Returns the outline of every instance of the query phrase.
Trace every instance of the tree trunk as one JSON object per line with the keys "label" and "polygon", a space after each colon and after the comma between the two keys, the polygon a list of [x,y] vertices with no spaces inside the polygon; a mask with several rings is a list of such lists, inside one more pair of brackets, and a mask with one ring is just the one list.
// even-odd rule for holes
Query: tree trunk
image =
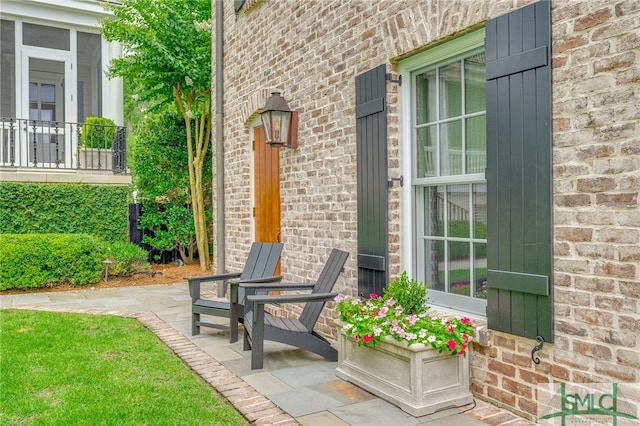
{"label": "tree trunk", "polygon": [[206,272],[210,267],[210,259],[203,189],[203,168],[204,160],[207,150],[211,130],[209,102],[203,101],[200,107],[199,116],[195,118],[195,136],[190,125],[194,114],[193,109],[194,105],[192,93],[186,93],[186,104],[183,98],[182,88],[177,85],[174,89],[174,95],[185,121],[187,140],[188,160],[190,189],[197,247],[201,269]]}

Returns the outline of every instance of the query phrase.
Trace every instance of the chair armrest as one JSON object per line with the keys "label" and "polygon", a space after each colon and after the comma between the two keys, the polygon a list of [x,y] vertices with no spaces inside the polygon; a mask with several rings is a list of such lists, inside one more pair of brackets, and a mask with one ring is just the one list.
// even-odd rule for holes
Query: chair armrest
{"label": "chair armrest", "polygon": [[337,293],[313,293],[311,294],[279,295],[251,295],[247,296],[247,300],[253,304],[254,306],[258,304],[277,303],[292,303],[305,302],[324,301],[333,300],[337,295]]}
{"label": "chair armrest", "polygon": [[190,277],[184,277],[188,281],[198,281],[203,282],[214,281],[225,280],[233,278],[237,278],[241,276],[242,272],[237,272],[233,273],[229,273],[210,275]]}
{"label": "chair armrest", "polygon": [[[261,284],[255,284],[261,286],[272,286],[275,284],[268,284],[270,283],[279,282],[282,278],[282,276],[273,276],[271,277],[267,277],[251,279],[250,281],[246,280],[232,281],[228,282],[230,289],[230,300],[232,304],[237,303],[239,298],[239,294],[238,290],[239,286],[245,287],[245,283],[251,282],[252,283],[263,283]],[[253,290],[249,290],[250,292]],[[255,290],[252,291],[255,292]]]}
{"label": "chair armrest", "polygon": [[281,280],[283,276],[273,276],[271,277],[267,277],[250,279],[246,280],[240,280],[236,282],[232,282],[232,284],[257,283],[268,283],[277,282]]}
{"label": "chair armrest", "polygon": [[222,274],[210,275],[191,277],[184,277],[188,281],[189,291],[191,296],[194,301],[200,298],[200,287],[202,282],[216,281],[221,281],[225,284],[228,279],[237,278],[241,276],[241,273],[237,272],[238,273],[228,273]]}
{"label": "chair armrest", "polygon": [[269,284],[262,284],[252,280],[253,281],[240,282],[240,287],[247,289],[264,290],[278,290],[282,291],[305,290],[312,290],[316,283],[291,283]]}

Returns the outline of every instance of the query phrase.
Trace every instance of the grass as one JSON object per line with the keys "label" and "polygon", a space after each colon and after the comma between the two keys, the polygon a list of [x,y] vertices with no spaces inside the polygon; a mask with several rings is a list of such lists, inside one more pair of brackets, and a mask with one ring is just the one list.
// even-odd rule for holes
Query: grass
{"label": "grass", "polygon": [[0,310],[0,425],[238,425],[247,423],[236,410],[218,397],[214,390],[194,374],[149,331],[136,320],[110,316],[10,310]]}

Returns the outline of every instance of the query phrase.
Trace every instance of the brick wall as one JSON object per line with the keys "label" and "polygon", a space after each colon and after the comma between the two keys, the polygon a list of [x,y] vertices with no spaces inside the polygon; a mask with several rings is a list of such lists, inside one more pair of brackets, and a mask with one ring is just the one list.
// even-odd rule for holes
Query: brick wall
{"label": "brick wall", "polygon": [[[540,351],[541,365],[531,364],[530,353],[535,341],[498,333],[489,333],[487,346],[475,345],[471,360],[473,391],[480,397],[506,406],[526,417],[534,418],[535,384],[560,381],[640,381],[640,193],[640,141],[638,123],[640,112],[640,2],[633,0],[574,0],[553,2],[554,154],[555,310],[556,342]],[[299,149],[281,149],[281,236],[284,247],[281,267],[286,281],[314,280],[333,246],[352,253],[336,290],[344,294],[354,294],[357,287],[356,252],[357,247],[356,224],[355,76],[384,62],[392,73],[398,60],[529,2],[513,0],[461,1],[257,1],[236,17],[233,12],[233,2],[224,2],[225,60],[225,235],[227,268],[240,268],[251,241],[251,157],[249,127],[271,91],[278,89],[299,114]],[[400,176],[399,118],[399,88],[389,83],[389,176]],[[396,186],[389,194],[391,276],[400,272],[400,192]],[[328,310],[318,329],[328,335],[336,335]]]}

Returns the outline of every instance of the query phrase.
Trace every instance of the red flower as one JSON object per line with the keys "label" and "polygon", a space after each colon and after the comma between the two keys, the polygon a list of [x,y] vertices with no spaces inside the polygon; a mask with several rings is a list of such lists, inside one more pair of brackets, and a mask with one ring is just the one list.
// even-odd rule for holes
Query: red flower
{"label": "red flower", "polygon": [[373,336],[369,335],[363,335],[363,339],[364,343],[367,343],[373,340]]}
{"label": "red flower", "polygon": [[467,317],[464,317],[460,319],[461,322],[467,324],[471,324],[471,320]]}
{"label": "red flower", "polygon": [[454,350],[455,349],[457,345],[455,341],[453,340],[449,340],[448,343],[447,343],[450,350]]}

